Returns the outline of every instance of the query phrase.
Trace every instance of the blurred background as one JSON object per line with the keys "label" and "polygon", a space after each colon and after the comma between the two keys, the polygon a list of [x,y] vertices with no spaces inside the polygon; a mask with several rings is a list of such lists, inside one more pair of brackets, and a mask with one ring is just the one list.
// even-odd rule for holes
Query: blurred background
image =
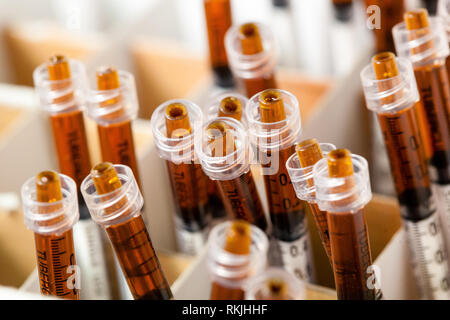
{"label": "blurred background", "polygon": [[[203,0],[0,0],[0,267],[1,273],[0,284],[19,286],[35,266],[35,259],[31,233],[25,230],[22,215],[8,216],[11,212],[20,211],[19,191],[23,182],[41,170],[57,167],[47,120],[40,112],[33,88],[32,74],[34,69],[56,52],[84,62],[89,75],[93,77],[96,68],[103,65],[112,65],[135,74],[140,106],[139,117],[134,126],[146,201],[154,209],[146,215],[173,210],[165,169],[153,150],[148,118],[159,104],[169,99],[184,98],[192,100],[203,107],[208,98],[221,88],[215,87],[209,63],[208,45]],[[436,12],[436,1],[408,0],[231,0],[233,25],[251,21],[269,25],[276,39],[278,55],[277,79],[280,88],[293,92],[300,102],[304,138],[314,137],[323,142],[330,142],[349,149],[369,159],[373,191],[387,195],[393,195],[393,189],[381,134],[371,115],[366,109],[360,84],[359,72],[376,51],[394,50],[391,34],[391,27],[401,21],[404,10],[425,6],[433,16]],[[158,249],[173,250],[175,244],[171,214],[162,215],[148,227]],[[380,6],[381,28],[377,30],[367,28],[367,7],[374,4]],[[88,123],[88,134],[93,164],[100,158],[94,125]],[[28,241],[23,250],[17,250],[18,243],[24,240],[25,234]]]}

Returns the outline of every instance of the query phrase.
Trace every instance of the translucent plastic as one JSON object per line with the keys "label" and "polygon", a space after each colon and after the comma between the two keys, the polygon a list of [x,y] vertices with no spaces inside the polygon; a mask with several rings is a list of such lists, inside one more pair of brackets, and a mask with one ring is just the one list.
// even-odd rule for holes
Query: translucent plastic
{"label": "translucent plastic", "polygon": [[[440,17],[435,17],[433,18],[429,18],[429,27],[421,29],[407,30],[404,22],[398,24],[392,29],[396,51],[398,56],[408,58],[414,66],[418,66],[430,63],[432,61],[439,58],[444,59],[448,56],[449,52],[448,42],[446,30],[443,21]],[[433,43],[424,51],[423,47],[428,45]]]}
{"label": "translucent plastic", "polygon": [[278,122],[262,122],[260,116],[260,112],[259,93],[253,96],[248,102],[245,109],[245,113],[248,125],[248,134],[250,139],[250,143],[256,147],[258,151],[265,153],[271,151],[278,151],[293,145],[300,135],[302,130],[301,124],[301,120],[298,101],[294,95],[286,91],[276,89],[276,91],[280,93],[282,101],[284,102],[284,111],[286,115],[286,119]]}
{"label": "translucent plastic", "polygon": [[[313,177],[313,166],[301,167],[299,159],[297,153],[295,153],[287,160],[286,165],[292,184],[296,192],[298,198],[309,202],[316,203],[315,187]],[[322,151],[324,156],[330,151],[337,148],[332,144],[326,143],[320,143],[320,147]]]}
{"label": "translucent plastic", "polygon": [[79,215],[77,193],[77,188],[73,179],[63,174],[59,174],[61,182],[61,191],[63,196],[63,200],[52,202],[38,202],[36,196],[36,188],[35,177],[28,179],[23,185],[21,190],[24,218],[26,226],[35,233],[46,235],[57,234],[61,234],[66,231],[71,229],[79,219]]}
{"label": "translucent plastic", "polygon": [[395,77],[387,79],[377,80],[373,68],[372,64],[367,65],[361,72],[360,75],[366,100],[366,104],[369,109],[378,113],[393,112],[399,111],[410,106],[412,104],[418,102],[420,98],[414,73],[411,63],[407,58],[396,58],[399,74]]}
{"label": "translucent plastic", "polygon": [[[203,117],[201,109],[195,104],[186,100],[169,100],[158,107],[153,113],[151,120],[151,125],[156,147],[160,156],[164,159],[176,163],[190,163],[195,159],[194,152],[194,138],[195,132],[199,130],[203,121]],[[186,106],[190,121],[191,127],[191,134],[185,136],[181,138],[168,138],[166,134],[165,119],[165,114],[167,106],[175,103],[179,103]]]}
{"label": "translucent plastic", "polygon": [[251,240],[250,255],[242,255],[230,253],[224,249],[224,245],[227,233],[232,223],[228,221],[220,224],[216,226],[211,230],[208,241],[208,260],[207,264],[212,282],[216,282],[228,288],[244,288],[247,282],[249,277],[256,275],[264,269],[266,264],[268,248],[268,239],[264,232],[255,226],[251,226]]}
{"label": "translucent plastic", "polygon": [[332,212],[349,212],[356,211],[362,208],[371,200],[372,196],[370,184],[368,165],[367,160],[358,155],[351,154],[354,174],[346,177],[341,177],[335,178],[329,176],[328,166],[328,162],[327,158],[320,159],[314,166],[313,171],[314,182],[316,189],[316,200],[320,210]]}
{"label": "translucent plastic", "polygon": [[246,292],[245,296],[246,300],[304,300],[306,297],[306,289],[303,281],[298,279],[283,269],[271,267],[258,275],[250,278],[246,287]]}
{"label": "translucent plastic", "polygon": [[128,167],[123,165],[113,165],[121,182],[121,187],[111,192],[104,194],[98,194],[95,187],[94,182],[91,175],[87,176],[80,188],[90,212],[93,220],[104,227],[114,225],[128,220],[141,214],[141,210],[143,206],[143,198],[133,174],[132,170]]}
{"label": "translucent plastic", "polygon": [[275,40],[273,35],[268,26],[256,23],[263,43],[263,51],[255,54],[243,54],[239,37],[239,25],[234,26],[229,29],[228,30],[225,37],[225,44],[230,65],[235,76],[246,79],[251,79],[260,78],[272,72],[276,64],[276,55]]}
{"label": "translucent plastic", "polygon": [[[227,117],[218,117],[205,122],[201,130],[199,130],[195,136],[195,150],[203,169],[208,176],[215,180],[233,180],[249,170],[250,166],[250,154],[248,138],[244,125],[240,122],[234,119]],[[224,124],[226,128],[228,136],[227,139],[233,139],[236,148],[234,152],[221,156],[213,156],[209,151],[212,146],[208,142],[207,134],[205,134],[205,130],[210,124],[219,121]]]}
{"label": "translucent plastic", "polygon": [[118,70],[120,87],[118,89],[106,90],[88,90],[87,94],[88,116],[101,125],[107,125],[135,119],[139,108],[134,77],[132,74],[123,70]]}
{"label": "translucent plastic", "polygon": [[47,63],[43,63],[34,70],[33,77],[35,88],[40,100],[40,104],[46,111],[52,115],[78,110],[84,110],[86,102],[85,98],[87,78],[84,65],[79,61],[70,59],[69,62],[71,77],[63,80],[50,80],[47,67]]}

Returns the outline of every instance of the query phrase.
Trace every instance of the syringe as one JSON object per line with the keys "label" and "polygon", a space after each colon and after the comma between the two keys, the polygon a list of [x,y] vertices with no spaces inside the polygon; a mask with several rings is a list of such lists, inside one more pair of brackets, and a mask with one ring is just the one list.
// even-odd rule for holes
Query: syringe
{"label": "syringe", "polygon": [[182,100],[170,100],[159,106],[154,112],[151,119],[151,124],[156,146],[160,156],[166,160],[176,209],[176,232],[179,249],[183,252],[190,254],[197,254],[205,245],[210,217],[207,186],[209,180],[202,170],[201,165],[195,162],[194,145],[194,135],[202,121],[203,116],[199,107],[190,101]]}
{"label": "syringe", "polygon": [[102,161],[126,165],[132,169],[138,183],[141,187],[133,138],[132,125],[131,121],[137,116],[138,104],[135,84],[133,75],[125,71],[116,69],[112,67],[102,67],[97,70],[96,74],[97,86],[97,90],[89,90],[88,99],[88,114],[97,124],[99,136],[102,157]]}
{"label": "syringe", "polygon": [[[74,60],[69,60],[65,57],[60,55],[54,55],[46,62],[35,69],[33,76],[35,87],[40,99],[41,106],[49,113],[60,171],[75,180],[77,187],[89,173],[91,167],[85,130],[83,111],[85,105],[86,77],[84,67],[81,62]],[[82,299],[111,299],[111,293],[110,280],[108,276],[106,248],[105,248],[99,228],[92,221],[83,198],[79,192],[78,196],[80,220],[74,227],[75,246],[78,253],[78,262],[83,272],[81,276],[81,289],[80,294]]]}
{"label": "syringe", "polygon": [[240,89],[249,98],[260,91],[271,88],[276,88],[274,69],[276,63],[275,42],[272,34],[268,28],[258,23],[246,23],[241,25],[231,27],[226,33],[225,42],[227,52],[231,68]]}
{"label": "syringe", "polygon": [[245,300],[304,300],[306,297],[306,289],[304,283],[291,274],[284,270],[285,269],[270,267],[258,275],[251,277],[249,280],[245,290]]}
{"label": "syringe", "polygon": [[40,288],[42,295],[53,295],[66,299],[79,300],[80,271],[76,263],[72,229],[79,219],[76,183],[69,177],[52,171],[44,171],[26,181],[21,190],[25,225],[35,233],[35,240]]}
{"label": "syringe", "polygon": [[207,30],[209,47],[210,61],[213,70],[215,83],[219,86],[227,88],[233,86],[234,84],[233,76],[229,67],[224,41],[226,32],[232,25],[231,7],[230,0],[204,0],[204,9],[205,13]]}
{"label": "syringe", "polygon": [[285,268],[293,273],[302,280],[313,281],[313,272],[308,230],[305,212],[305,202],[297,198],[286,168],[286,161],[295,151],[295,142],[300,134],[301,129],[300,112],[297,99],[290,93],[282,90],[270,89],[258,93],[250,99],[245,109],[246,117],[248,124],[248,133],[251,143],[256,149],[258,161],[261,165],[269,207],[269,211],[272,224],[272,233],[280,250],[282,262]]}
{"label": "syringe", "polygon": [[260,198],[250,169],[250,152],[248,138],[245,127],[238,121],[232,118],[226,117],[218,117],[210,120],[205,123],[195,137],[195,147],[196,153],[201,163],[203,170],[209,177],[217,182],[221,197],[229,216],[238,219],[244,220],[257,226],[265,232],[267,228],[267,223]]}
{"label": "syringe", "polygon": [[365,95],[367,107],[378,114],[378,118],[384,137],[392,173],[399,202],[416,281],[419,287],[421,297],[425,299],[449,299],[448,265],[438,216],[430,185],[430,181],[423,141],[421,135],[418,108],[420,101],[412,67],[410,62],[403,58],[395,58],[394,53],[386,52],[374,56],[371,63],[362,70],[361,77]]}
{"label": "syringe", "polygon": [[406,57],[412,62],[420,96],[425,109],[425,116],[429,127],[432,152],[430,163],[430,177],[438,200],[438,210],[450,229],[450,87],[448,73],[446,69],[446,60],[449,56],[448,41],[447,34],[444,22],[439,18],[429,18],[426,8],[407,12],[404,18],[405,22],[396,26],[393,31],[396,46],[399,56]]}
{"label": "syringe", "polygon": [[430,177],[437,200],[437,209],[442,218],[447,236],[447,245],[450,246],[450,84],[445,60],[449,57],[449,51],[446,31],[440,18],[429,18],[426,9],[416,10],[405,13],[405,23],[396,26],[393,31],[399,56],[407,57],[412,62],[420,96],[425,109],[425,115],[430,131],[432,155],[430,161]]}
{"label": "syringe", "polygon": [[138,300],[149,300],[172,299],[172,294],[157,257],[141,214],[143,203],[143,198],[131,169],[123,165],[113,165],[107,162],[103,162],[94,167],[81,185],[81,190],[92,217],[95,222],[105,228],[127,281],[133,297]]}
{"label": "syringe", "polygon": [[265,267],[268,248],[268,241],[267,237],[263,231],[243,220],[233,220],[235,221],[224,222],[214,227],[211,231],[208,242],[208,250],[207,263],[212,284],[211,293],[211,300],[243,300],[245,295],[245,288],[249,278],[261,272]]}
{"label": "syringe", "polygon": [[330,240],[326,211],[320,210],[318,206],[315,191],[315,187],[313,179],[313,167],[316,162],[323,158],[323,154],[335,149],[334,145],[325,143],[319,144],[316,139],[309,139],[303,141],[296,145],[296,152],[287,160],[286,165],[287,169],[298,198],[308,202],[317,227],[319,231],[319,235],[327,255],[331,264],[332,262]]}
{"label": "syringe", "polygon": [[372,263],[366,220],[364,210],[365,205],[369,202],[372,196],[370,186],[368,167],[367,161],[363,157],[352,155],[347,149],[337,149],[329,152],[327,157],[320,160],[313,166],[313,173],[317,202],[320,210],[326,211],[328,224],[335,282],[338,299],[343,300],[368,300],[381,299],[381,292],[377,286],[375,270]]}

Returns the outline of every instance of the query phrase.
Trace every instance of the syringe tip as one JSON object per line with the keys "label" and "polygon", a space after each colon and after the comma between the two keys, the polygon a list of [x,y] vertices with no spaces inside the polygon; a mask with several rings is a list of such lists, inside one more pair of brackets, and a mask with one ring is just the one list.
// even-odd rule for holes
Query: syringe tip
{"label": "syringe tip", "polygon": [[268,89],[263,91],[259,94],[260,112],[262,122],[268,122],[268,123],[281,121],[286,119],[284,105],[282,97],[279,91],[275,89]]}
{"label": "syringe tip", "polygon": [[70,69],[68,59],[63,55],[58,54],[51,56],[48,61],[47,66],[49,76],[49,80],[63,80],[69,78],[70,78],[71,74],[70,73]]}
{"label": "syringe tip", "polygon": [[388,79],[399,75],[399,72],[394,53],[390,52],[382,52],[375,55],[372,59],[372,63],[376,79],[380,80],[384,79]]}
{"label": "syringe tip", "polygon": [[241,101],[237,98],[232,96],[228,96],[228,97],[223,98],[220,102],[218,115],[221,117],[231,117],[239,121],[241,120],[242,114],[242,105]]}
{"label": "syringe tip", "polygon": [[265,297],[265,299],[276,300],[285,300],[289,299],[288,294],[288,289],[287,284],[281,279],[273,278],[268,280],[267,285],[268,292],[268,296]]}
{"label": "syringe tip", "polygon": [[186,136],[191,133],[191,128],[187,109],[185,105],[179,102],[175,102],[168,105],[165,110],[166,126],[167,136],[170,138],[181,138]]}
{"label": "syringe tip", "polygon": [[91,169],[91,174],[96,190],[98,194],[104,194],[115,190],[121,187],[122,184],[112,163],[108,162],[103,162],[94,166],[92,170]]}
{"label": "syringe tip", "polygon": [[60,178],[57,172],[51,171],[42,171],[37,175],[35,180],[37,201],[42,202],[53,202],[57,201],[62,200],[62,195]]}
{"label": "syringe tip", "polygon": [[248,55],[255,54],[263,51],[262,41],[260,35],[258,26],[254,23],[245,23],[240,26],[238,36],[241,43],[242,53]]}
{"label": "syringe tip", "polygon": [[429,26],[429,23],[428,12],[426,9],[422,8],[423,9],[420,9],[408,11],[404,14],[404,19],[407,31],[408,30],[413,30],[425,28]]}
{"label": "syringe tip", "polygon": [[345,149],[338,149],[330,151],[327,158],[328,162],[329,176],[336,178],[350,176],[354,174],[350,150]]}
{"label": "syringe tip", "polygon": [[227,232],[224,249],[229,253],[238,254],[250,254],[251,236],[251,225],[247,222],[243,220],[236,220],[232,222],[230,227]]}
{"label": "syringe tip", "polygon": [[233,135],[227,127],[225,123],[221,121],[215,121],[210,123],[206,129],[206,135],[207,135],[210,153],[213,156],[219,157],[226,156],[232,153],[236,150],[235,145],[235,140]]}
{"label": "syringe tip", "polygon": [[97,82],[97,86],[98,90],[110,90],[119,88],[120,86],[119,78],[117,69],[113,67],[109,66],[104,66],[97,69],[96,74]]}
{"label": "syringe tip", "polygon": [[306,167],[314,165],[318,161],[323,157],[323,155],[318,142],[316,139],[312,138],[313,139],[308,139],[303,141],[296,145],[295,149],[297,153],[301,167]]}

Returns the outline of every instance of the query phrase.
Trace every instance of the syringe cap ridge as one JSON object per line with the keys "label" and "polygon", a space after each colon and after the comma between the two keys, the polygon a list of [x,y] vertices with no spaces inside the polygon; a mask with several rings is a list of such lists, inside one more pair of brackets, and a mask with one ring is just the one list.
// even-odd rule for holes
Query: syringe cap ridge
{"label": "syringe cap ridge", "polygon": [[294,144],[299,137],[302,131],[301,119],[298,99],[291,93],[287,91],[278,89],[270,89],[278,92],[283,102],[286,119],[281,121],[272,123],[264,122],[260,121],[260,105],[259,98],[260,92],[251,97],[246,105],[245,110],[248,128],[248,133],[251,144],[257,148],[259,152],[278,151],[290,146]]}
{"label": "syringe cap ridge", "polygon": [[[405,22],[401,22],[394,26],[392,30],[397,56],[409,59],[414,66],[428,64],[437,59],[445,59],[449,54],[449,48],[446,30],[443,19],[440,17],[431,17],[429,20],[429,26],[425,28],[412,30],[407,30]],[[427,46],[429,44],[428,48],[423,48],[423,46]]]}
{"label": "syringe cap ridge", "polygon": [[263,44],[263,51],[255,54],[246,55],[241,52],[241,47],[239,37],[239,33],[240,25],[231,26],[225,36],[225,45],[228,58],[231,68],[235,76],[242,78],[258,78],[272,72],[276,64],[277,58],[275,40],[274,36],[269,27],[260,23],[255,23],[258,28]]}
{"label": "syringe cap ridge", "polygon": [[[174,99],[165,102],[157,107],[153,113],[150,121],[155,145],[160,157],[174,163],[191,163],[197,161],[194,149],[194,135],[200,129],[203,122],[203,114],[200,108],[194,103],[190,101],[182,99]],[[178,103],[182,104],[186,107],[190,122],[191,128],[191,133],[180,138],[170,138],[166,136],[165,114],[167,106]]]}
{"label": "syringe cap ridge", "polygon": [[371,200],[372,196],[369,173],[368,164],[366,159],[353,153],[351,156],[354,174],[346,177],[330,177],[328,169],[328,159],[324,158],[318,161],[313,168],[314,184],[316,188],[316,200],[320,210],[331,212],[353,212],[362,208]]}
{"label": "syringe cap ridge", "polygon": [[397,76],[381,80],[377,79],[371,63],[364,67],[360,74],[361,81],[363,88],[367,109],[379,113],[394,112],[406,108],[419,101],[420,98],[415,77],[413,68],[411,62],[405,58],[397,57],[396,62],[399,72]]}
{"label": "syringe cap ridge", "polygon": [[58,174],[61,182],[61,191],[64,199],[53,202],[37,202],[36,177],[29,178],[22,186],[21,194],[25,225],[31,230],[36,233],[43,234],[60,234],[72,228],[79,219],[79,211],[77,193],[77,187],[75,181],[69,177],[63,174]]}
{"label": "syringe cap ridge", "polygon": [[[124,70],[118,70],[118,74],[120,87],[116,89],[106,90],[98,90],[89,88],[86,95],[87,101],[87,112],[88,116],[98,123],[103,125],[107,125],[111,124],[136,119],[139,108],[135,81],[134,77],[131,73]],[[115,113],[120,115],[117,117],[112,117]],[[115,101],[115,103],[110,104],[111,101]]]}
{"label": "syringe cap ridge", "polygon": [[130,167],[118,164],[114,164],[113,166],[121,183],[120,187],[111,192],[103,194],[98,194],[91,174],[84,179],[80,187],[81,192],[93,220],[97,223],[103,226],[107,226],[125,221],[140,214],[144,203],[143,197],[135,178],[133,172]]}
{"label": "syringe cap ridge", "polygon": [[[200,130],[196,131],[194,144],[196,155],[202,166],[203,171],[212,179],[217,180],[232,180],[240,176],[249,170],[252,157],[252,153],[249,144],[246,128],[242,123],[232,118],[226,117],[216,117],[205,122]],[[215,156],[209,155],[208,150],[211,146],[209,143],[206,131],[209,125],[218,121],[224,125],[227,131],[228,139],[232,138],[236,149],[232,153],[222,156]],[[220,153],[225,150],[219,150]]]}
{"label": "syringe cap ridge", "polygon": [[33,72],[33,78],[35,90],[37,94],[42,108],[51,114],[56,114],[68,112],[76,110],[84,110],[86,106],[86,94],[87,78],[84,64],[80,61],[69,58],[69,62],[71,77],[63,80],[51,80],[50,81],[46,62],[38,66]]}
{"label": "syringe cap ridge", "polygon": [[269,241],[266,234],[255,225],[251,225],[251,241],[250,254],[246,255],[233,254],[226,251],[224,246],[226,235],[232,223],[230,220],[217,225],[211,231],[208,239],[207,250],[207,265],[210,277],[214,282],[218,282],[227,287],[244,288],[248,278],[264,270],[267,262],[267,254],[269,246]]}
{"label": "syringe cap ridge", "polygon": [[[314,203],[316,202],[316,195],[315,193],[316,189],[314,184],[313,175],[313,169],[314,165],[309,166],[305,167],[301,167],[299,159],[297,153],[293,153],[286,162],[286,167],[296,194],[299,199]],[[324,156],[330,151],[336,149],[335,145],[328,143],[318,143],[321,149]]]}

